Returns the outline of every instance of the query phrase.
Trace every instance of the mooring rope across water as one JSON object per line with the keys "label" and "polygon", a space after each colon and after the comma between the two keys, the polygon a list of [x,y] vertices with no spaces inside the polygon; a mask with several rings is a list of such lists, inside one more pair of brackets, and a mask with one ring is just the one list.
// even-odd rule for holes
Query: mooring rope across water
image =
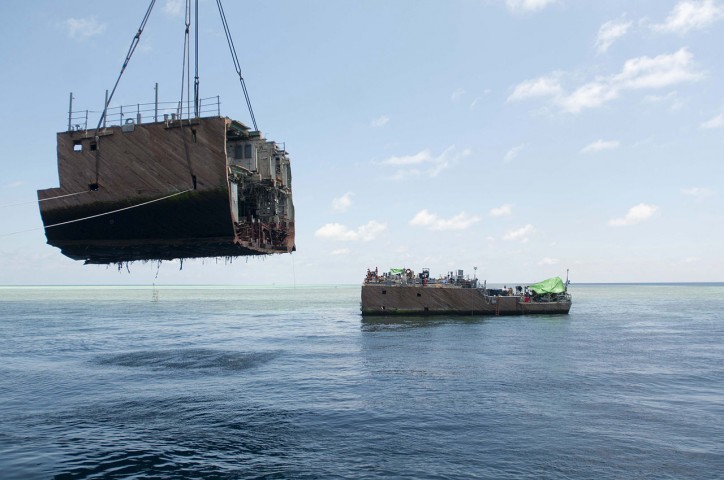
{"label": "mooring rope across water", "polygon": [[144,202],[134,205],[110,211],[81,218],[40,227],[19,231],[3,234],[0,237],[4,237],[27,232],[51,228],[87,220],[100,217],[143,206],[160,201],[192,191],[192,189],[188,189],[183,191],[174,193],[163,197]]}

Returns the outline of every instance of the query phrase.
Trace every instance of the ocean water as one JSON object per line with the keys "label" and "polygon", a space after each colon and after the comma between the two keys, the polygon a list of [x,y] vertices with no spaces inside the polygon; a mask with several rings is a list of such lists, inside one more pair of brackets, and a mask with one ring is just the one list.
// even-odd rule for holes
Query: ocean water
{"label": "ocean water", "polygon": [[701,285],[572,285],[574,304],[569,316],[362,318],[359,314],[359,287],[235,288],[207,287],[190,288],[112,287],[0,287],[0,479],[160,478],[408,478],[412,479],[627,478],[724,478],[724,284]]}

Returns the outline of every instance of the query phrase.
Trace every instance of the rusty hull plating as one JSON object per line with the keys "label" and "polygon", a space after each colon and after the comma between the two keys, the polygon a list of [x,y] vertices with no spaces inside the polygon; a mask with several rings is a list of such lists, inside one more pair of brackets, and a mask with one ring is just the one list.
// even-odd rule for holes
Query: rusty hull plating
{"label": "rusty hull plating", "polygon": [[137,124],[132,122],[98,130],[69,131],[57,133],[58,170],[60,187],[38,190],[39,204],[48,244],[59,248],[65,256],[91,264],[107,264],[137,261],[169,260],[179,258],[228,257],[294,252],[294,212],[290,161],[286,150],[239,122],[221,116]]}

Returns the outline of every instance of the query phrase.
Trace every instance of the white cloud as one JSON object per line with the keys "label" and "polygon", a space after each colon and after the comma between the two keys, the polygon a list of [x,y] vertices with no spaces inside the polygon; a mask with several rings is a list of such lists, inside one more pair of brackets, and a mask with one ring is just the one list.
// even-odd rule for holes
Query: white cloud
{"label": "white cloud", "polygon": [[504,162],[508,163],[509,162],[513,161],[519,154],[523,149],[525,147],[525,143],[520,145],[516,146],[507,151],[504,157]]}
{"label": "white cloud", "polygon": [[454,102],[458,101],[461,98],[465,95],[466,91],[461,88],[457,88],[451,95],[451,100]]}
{"label": "white cloud", "polygon": [[392,179],[397,180],[403,180],[409,178],[423,176],[432,178],[437,176],[441,172],[458,161],[468,156],[472,153],[470,149],[464,149],[459,153],[453,144],[437,156],[433,156],[429,150],[424,150],[412,155],[404,156],[392,156],[379,163],[383,165],[399,167]]}
{"label": "white cloud", "polygon": [[712,129],[724,127],[724,113],[716,116],[700,124],[700,127],[704,129]]}
{"label": "white cloud", "polygon": [[530,224],[528,224],[523,227],[513,230],[509,231],[504,235],[503,239],[509,241],[517,241],[521,243],[526,243],[529,239],[531,235],[535,232],[535,228]]}
{"label": "white cloud", "polygon": [[370,124],[374,128],[380,128],[386,125],[389,121],[390,120],[388,116],[384,115],[381,116],[372,120]]}
{"label": "white cloud", "polygon": [[332,201],[332,207],[334,211],[341,212],[346,212],[352,204],[352,200],[351,198],[355,194],[352,192],[347,192],[340,197],[334,198]]}
{"label": "white cloud", "polygon": [[165,13],[171,16],[181,16],[184,12],[184,2],[181,0],[166,0],[163,10]]}
{"label": "white cloud", "polygon": [[672,91],[665,95],[648,95],[644,97],[644,101],[647,102],[657,104],[668,104],[671,111],[675,111],[678,110],[684,106],[684,102],[678,97],[678,93],[676,91]]}
{"label": "white cloud", "polygon": [[683,188],[680,190],[682,194],[694,197],[698,201],[702,201],[714,195],[714,191],[708,188],[704,187],[692,187],[690,188]]}
{"label": "white cloud", "polygon": [[587,108],[597,108],[614,99],[619,96],[619,89],[614,87],[608,82],[594,81],[577,88],[574,92],[567,96],[560,97],[557,102],[562,109],[570,113],[578,113]]}
{"label": "white cloud", "polygon": [[641,203],[632,207],[631,207],[625,216],[621,218],[613,219],[608,222],[609,226],[614,226],[614,227],[635,225],[649,219],[658,211],[658,206]]}
{"label": "white cloud", "polygon": [[538,264],[539,265],[543,266],[548,265],[555,265],[559,263],[559,259],[547,257],[545,257],[539,261]]}
{"label": "white cloud", "polygon": [[489,211],[489,215],[496,217],[503,216],[507,216],[512,214],[512,210],[514,206],[513,204],[503,204],[501,207],[494,208]]}
{"label": "white cloud", "polygon": [[428,212],[428,210],[424,209],[416,214],[408,223],[412,226],[426,227],[433,230],[460,230],[467,229],[475,223],[480,221],[480,217],[468,215],[467,213],[462,212],[448,219],[440,217],[436,214]]}
{"label": "white cloud", "polygon": [[518,13],[522,13],[533,12],[541,10],[550,5],[557,2],[559,0],[505,0],[506,5],[511,12]]}
{"label": "white cloud", "polygon": [[684,47],[672,54],[664,54],[651,58],[645,56],[627,60],[621,73],[613,77],[612,84],[619,89],[628,89],[661,88],[680,83],[697,81],[703,78],[703,73],[693,70],[693,54]]}
{"label": "white cloud", "polygon": [[621,21],[609,21],[605,23],[600,27],[595,45],[598,53],[605,53],[612,44],[627,33],[633,22],[620,20]]}
{"label": "white cloud", "polygon": [[472,112],[476,108],[478,103],[482,100],[482,97],[476,97],[471,103],[469,107],[469,108]]}
{"label": "white cloud", "polygon": [[429,162],[432,158],[429,150],[423,150],[413,155],[403,156],[393,156],[381,162],[384,165],[414,165]]}
{"label": "white cloud", "polygon": [[566,94],[559,81],[561,73],[525,81],[517,85],[507,101],[516,101],[536,97],[549,97],[553,104],[570,113],[578,113],[585,109],[599,107],[617,98],[625,91],[645,89],[659,89],[686,82],[694,82],[703,79],[705,75],[694,67],[693,55],[684,47],[671,54],[663,54],[652,58],[645,56],[627,60],[620,73],[608,76],[601,76],[576,88],[572,93]]}
{"label": "white cloud", "polygon": [[100,22],[94,17],[90,17],[88,18],[82,18],[78,19],[74,18],[68,18],[65,23],[70,37],[75,39],[84,40],[104,32],[106,28],[106,25]]}
{"label": "white cloud", "polygon": [[351,229],[344,225],[336,223],[326,224],[318,229],[315,233],[315,237],[346,241],[363,241],[365,242],[373,240],[387,228],[386,224],[372,220],[366,224],[361,226],[356,229]]}
{"label": "white cloud", "polygon": [[654,30],[669,33],[683,34],[694,29],[701,29],[705,28],[719,20],[724,18],[724,6],[716,3],[714,0],[681,0],[674,8],[667,17],[664,23],[653,25]]}
{"label": "white cloud", "polygon": [[335,256],[342,255],[346,255],[350,253],[350,249],[346,248],[344,248],[340,249],[332,250],[331,255]]}
{"label": "white cloud", "polygon": [[513,92],[507,99],[508,102],[522,100],[536,97],[559,96],[562,92],[562,88],[560,84],[560,74],[556,73],[538,78],[525,81],[516,86]]}
{"label": "white cloud", "polygon": [[14,181],[3,185],[3,188],[14,189],[25,185],[26,183],[25,181],[17,180],[19,181]]}
{"label": "white cloud", "polygon": [[581,149],[580,153],[586,154],[599,152],[604,150],[608,150],[618,148],[620,145],[619,141],[611,140],[613,141],[605,141],[600,139]]}

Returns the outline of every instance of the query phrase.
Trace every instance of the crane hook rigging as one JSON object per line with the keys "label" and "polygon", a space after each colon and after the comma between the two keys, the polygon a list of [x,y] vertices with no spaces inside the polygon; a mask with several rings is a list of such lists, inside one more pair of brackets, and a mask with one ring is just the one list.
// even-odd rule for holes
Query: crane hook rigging
{"label": "crane hook rigging", "polygon": [[[150,4],[132,41],[121,69],[113,88],[107,98],[96,129],[98,133],[106,118],[108,109],[115,92],[139,42],[155,4],[157,0],[151,0]],[[218,9],[234,66],[239,79],[254,129],[258,130],[257,124],[241,68],[221,0],[216,0]],[[194,116],[200,116],[199,75],[198,4],[198,0],[194,0],[194,21],[195,25],[194,32],[194,57],[195,62],[194,91]],[[184,40],[184,65],[182,69],[182,82],[181,103],[183,106],[184,82],[190,82],[190,43],[189,38],[191,18],[191,11],[190,0],[186,0],[186,7],[185,22],[186,26]],[[187,97],[187,103],[190,103],[190,84],[186,87]]]}

